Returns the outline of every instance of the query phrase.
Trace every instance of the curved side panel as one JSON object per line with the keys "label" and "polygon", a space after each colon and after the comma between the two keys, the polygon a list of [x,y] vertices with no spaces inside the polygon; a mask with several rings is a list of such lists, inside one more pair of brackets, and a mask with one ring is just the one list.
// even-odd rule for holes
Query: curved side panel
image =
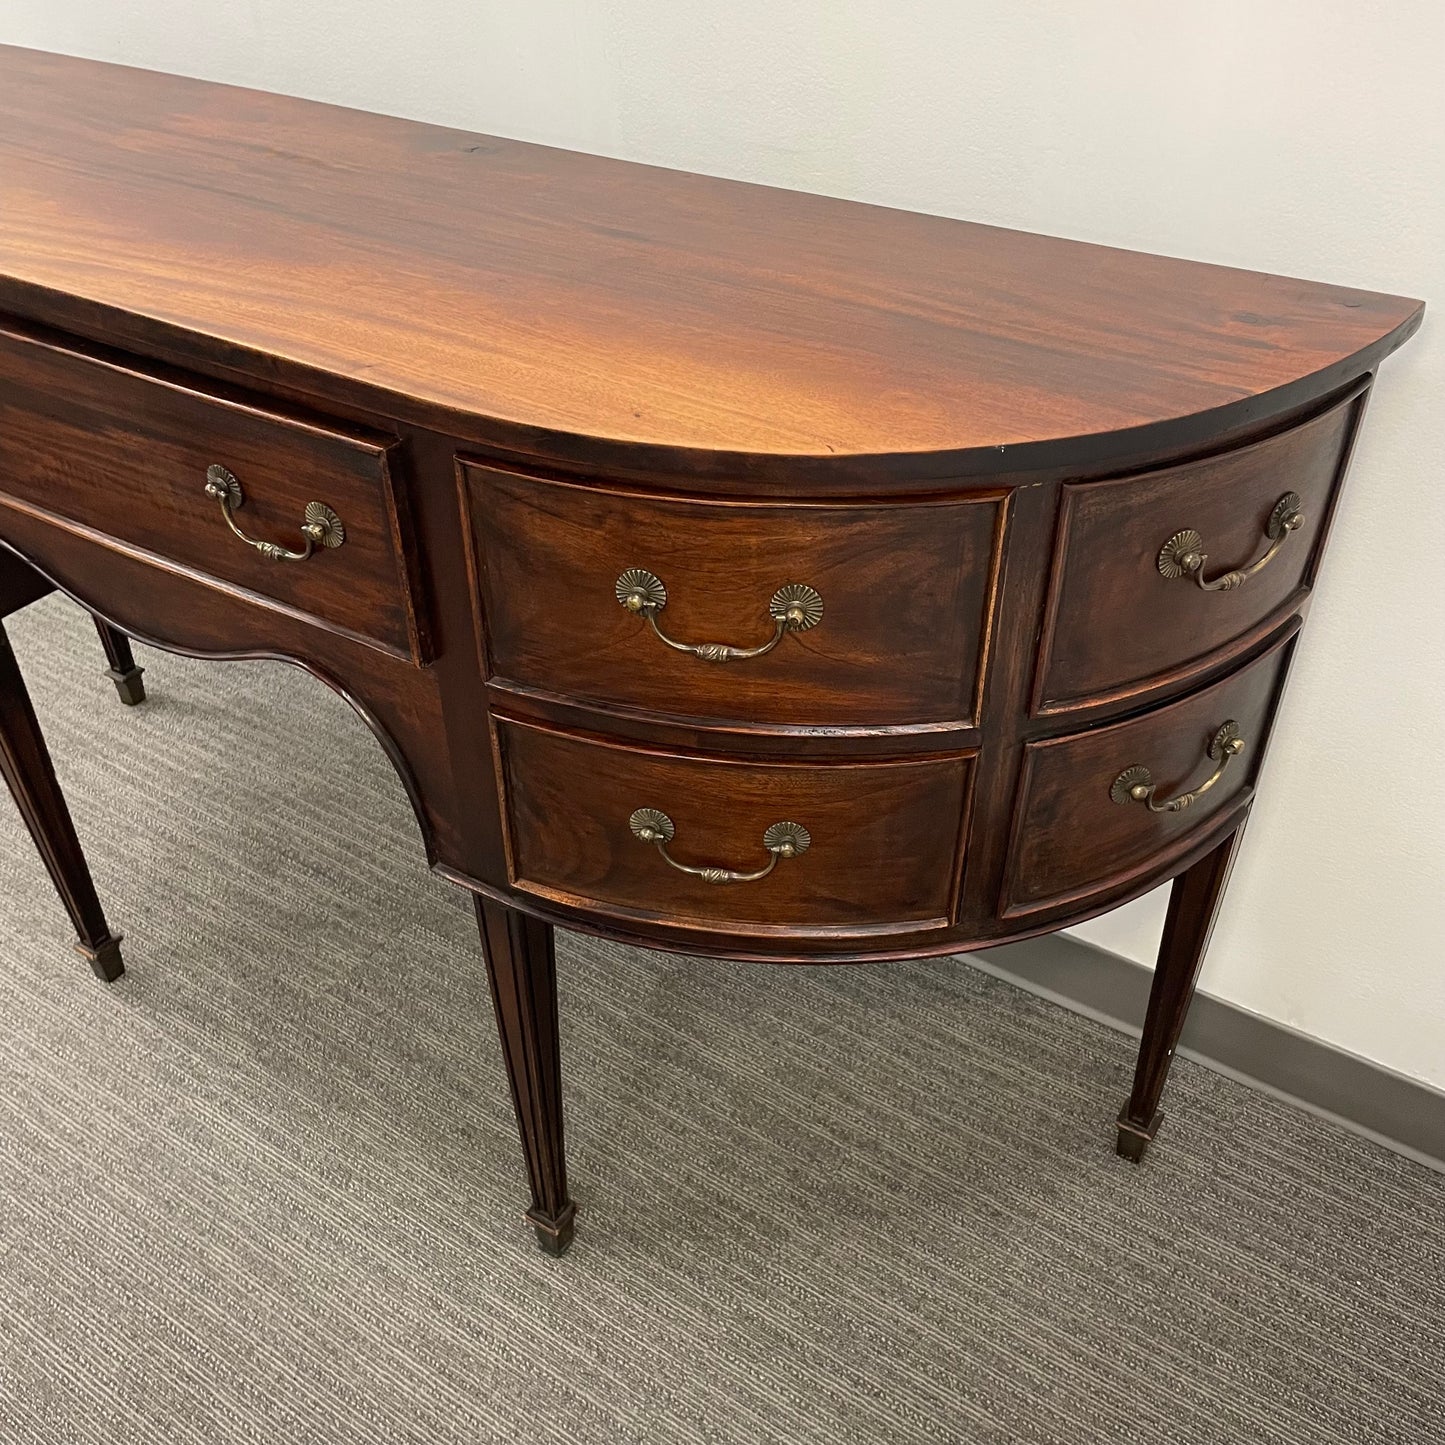
{"label": "curved side panel", "polygon": [[142,556],[77,529],[64,528],[9,507],[0,496],[0,546],[88,610],[142,642],[170,652],[211,660],[275,660],[295,665],[321,680],[350,705],[384,748],[413,805],[429,864],[447,863],[463,856],[457,826],[447,805],[453,793],[438,687],[434,675],[347,638],[312,627],[289,615],[181,573],[158,558]]}

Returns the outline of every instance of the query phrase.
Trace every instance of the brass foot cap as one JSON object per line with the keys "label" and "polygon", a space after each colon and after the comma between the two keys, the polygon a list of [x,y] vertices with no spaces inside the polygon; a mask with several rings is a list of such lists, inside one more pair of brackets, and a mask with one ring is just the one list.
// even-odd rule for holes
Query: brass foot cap
{"label": "brass foot cap", "polygon": [[123,672],[108,668],[104,674],[115,686],[121,702],[129,706],[136,706],[145,700],[145,691],[142,679],[144,668],[137,667]]}
{"label": "brass foot cap", "polygon": [[116,934],[93,946],[81,941],[73,946],[87,961],[98,978],[106,982],[113,982],[122,976],[125,971],[120,950],[123,935]]}
{"label": "brass foot cap", "polygon": [[527,1220],[533,1225],[539,1246],[543,1252],[558,1258],[565,1253],[573,1242],[576,1211],[575,1203],[569,1201],[557,1215],[548,1215],[536,1209],[529,1209],[526,1213]]}
{"label": "brass foot cap", "polygon": [[1127,1109],[1118,1115],[1116,1151],[1119,1155],[1136,1163],[1141,1162],[1146,1151],[1163,1119],[1162,1111],[1157,1111],[1147,1125],[1141,1125],[1128,1117]]}

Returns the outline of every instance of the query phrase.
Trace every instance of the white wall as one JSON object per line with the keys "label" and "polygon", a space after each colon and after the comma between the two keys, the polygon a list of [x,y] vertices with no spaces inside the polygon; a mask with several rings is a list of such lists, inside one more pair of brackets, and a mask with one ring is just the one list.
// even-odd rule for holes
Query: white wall
{"label": "white wall", "polygon": [[[1436,0],[1222,0],[1190,5],[1148,0],[546,0],[47,0],[5,0],[0,40],[116,60],[647,161],[1110,243],[1410,294],[1445,305],[1445,5]],[[1386,370],[1365,431],[1256,812],[1202,981],[1210,992],[1445,1087],[1445,457],[1445,344],[1438,314]],[[1157,895],[1080,932],[1140,960],[1150,957],[1163,908]]]}

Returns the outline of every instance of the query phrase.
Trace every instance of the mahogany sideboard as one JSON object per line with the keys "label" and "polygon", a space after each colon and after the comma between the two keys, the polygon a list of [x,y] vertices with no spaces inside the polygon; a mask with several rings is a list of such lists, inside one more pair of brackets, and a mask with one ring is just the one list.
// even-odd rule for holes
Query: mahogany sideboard
{"label": "mahogany sideboard", "polygon": [[[1118,1152],[1137,1161],[1158,1127],[1161,1091],[1260,770],[1377,364],[1420,324],[1417,301],[686,174],[115,66],[4,47],[0,68],[0,615],[58,587],[97,616],[122,696],[141,696],[126,635],[193,656],[288,659],[346,697],[385,748],[410,793],[431,867],[472,892],[531,1186],[530,1222],[551,1252],[571,1242],[552,928],[557,925],[721,959],[845,962],[953,954],[1065,927],[1175,880],[1132,1090],[1117,1123]],[[0,647],[0,764],[94,967],[107,980],[123,968],[8,644]]]}

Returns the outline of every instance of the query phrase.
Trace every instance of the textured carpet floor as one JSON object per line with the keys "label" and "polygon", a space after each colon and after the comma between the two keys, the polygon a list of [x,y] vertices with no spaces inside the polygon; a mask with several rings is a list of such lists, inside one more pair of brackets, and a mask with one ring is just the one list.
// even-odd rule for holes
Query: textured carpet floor
{"label": "textured carpet floor", "polygon": [[0,1434],[7,1445],[83,1442],[831,1442],[1312,1442],[1445,1442],[1445,1178],[1187,1063],[1176,1065],[1170,1122],[1142,1170],[1112,1156],[1110,1122],[1131,1068],[1129,1041],[952,961],[846,969],[721,966],[559,938],[571,1165],[582,1213],[577,1247],[560,1263],[540,1256],[519,1216],[526,1192],[470,914],[462,893],[428,876],[402,790],[366,730],[322,685],[282,665],[202,664],[146,653],[151,702],[129,711],[115,701],[87,618],[54,598],[9,622],[112,915],[127,931],[128,976],[107,990],[69,950],[66,921],[8,803],[0,806]]}

